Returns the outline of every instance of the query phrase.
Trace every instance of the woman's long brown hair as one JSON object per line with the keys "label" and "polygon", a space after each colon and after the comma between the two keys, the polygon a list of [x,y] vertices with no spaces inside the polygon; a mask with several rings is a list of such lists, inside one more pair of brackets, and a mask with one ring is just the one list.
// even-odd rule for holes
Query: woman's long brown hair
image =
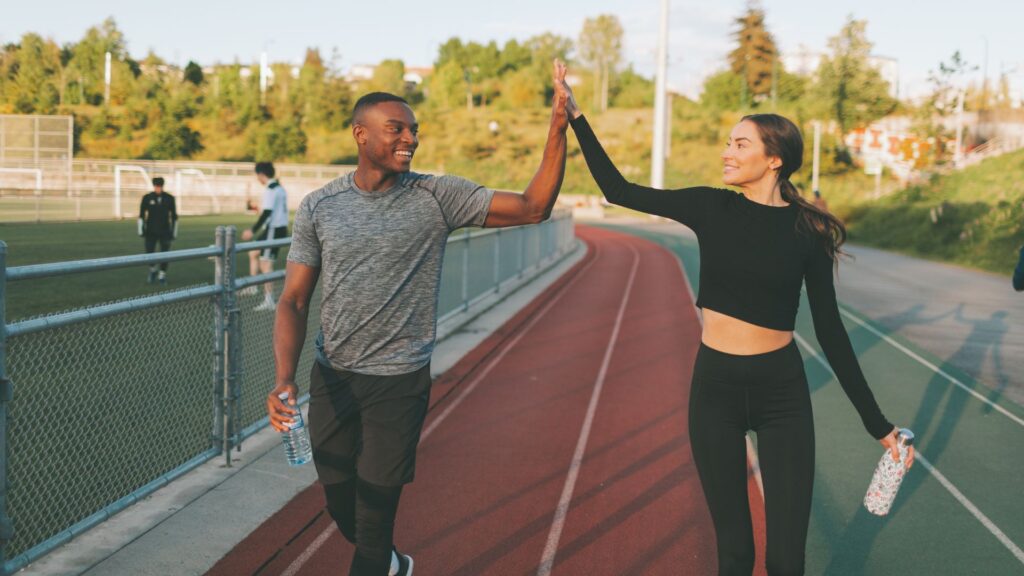
{"label": "woman's long brown hair", "polygon": [[799,210],[796,226],[798,230],[820,237],[824,243],[827,254],[835,261],[842,252],[840,248],[847,238],[845,226],[840,220],[831,214],[818,208],[801,196],[795,186],[790,182],[789,177],[801,167],[803,158],[803,140],[799,130],[794,123],[782,116],[768,113],[743,116],[742,121],[750,121],[754,123],[764,144],[766,155],[778,157],[782,162],[778,172],[778,183],[782,197],[787,202],[796,204]]}

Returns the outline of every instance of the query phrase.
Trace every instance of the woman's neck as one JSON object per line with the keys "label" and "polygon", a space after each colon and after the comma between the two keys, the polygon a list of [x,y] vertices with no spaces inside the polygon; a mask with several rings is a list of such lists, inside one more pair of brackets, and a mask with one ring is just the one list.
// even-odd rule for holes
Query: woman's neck
{"label": "woman's neck", "polygon": [[781,187],[775,177],[767,177],[760,180],[741,186],[744,195],[750,200],[757,203],[772,206],[785,206],[788,204],[782,196]]}

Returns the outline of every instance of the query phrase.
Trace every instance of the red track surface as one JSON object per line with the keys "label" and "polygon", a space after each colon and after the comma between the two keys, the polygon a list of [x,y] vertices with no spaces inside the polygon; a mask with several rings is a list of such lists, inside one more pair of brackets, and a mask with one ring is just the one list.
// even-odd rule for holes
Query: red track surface
{"label": "red track surface", "polygon": [[[554,559],[554,575],[703,575],[716,573],[714,535],[688,445],[687,406],[690,375],[701,328],[674,255],[655,244],[615,232],[579,226],[577,233],[591,248],[584,260],[435,382],[425,436],[419,448],[417,478],[404,492],[396,529],[396,544],[415,558],[417,575],[536,575],[581,432],[636,258],[637,270],[593,415],[592,426]],[[322,492],[318,483],[297,496],[211,569],[208,575],[277,574],[346,574],[352,551],[325,513]],[[763,573],[763,505],[753,478],[749,483],[758,550],[757,573]]]}

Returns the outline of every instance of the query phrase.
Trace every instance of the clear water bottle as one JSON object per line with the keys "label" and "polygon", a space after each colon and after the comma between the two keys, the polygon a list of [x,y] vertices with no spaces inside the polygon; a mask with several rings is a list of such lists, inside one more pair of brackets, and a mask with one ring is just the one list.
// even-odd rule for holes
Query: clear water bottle
{"label": "clear water bottle", "polygon": [[876,515],[883,516],[888,514],[907,470],[906,464],[909,448],[913,443],[914,433],[908,429],[904,428],[899,430],[897,441],[897,447],[900,458],[897,462],[893,460],[890,450],[886,450],[875,469],[870,485],[864,499],[864,504],[868,511]]}
{"label": "clear water bottle", "polygon": [[[300,466],[312,460],[311,446],[307,430],[300,409],[295,405],[296,413],[290,417],[293,421],[288,431],[281,433],[286,455],[289,465],[294,466]],[[288,393],[283,391],[278,397],[287,404],[288,398]]]}

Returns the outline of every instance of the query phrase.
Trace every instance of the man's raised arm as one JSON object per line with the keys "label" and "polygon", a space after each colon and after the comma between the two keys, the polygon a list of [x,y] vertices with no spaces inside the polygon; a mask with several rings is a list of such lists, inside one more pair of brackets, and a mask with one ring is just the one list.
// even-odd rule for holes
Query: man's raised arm
{"label": "man's raised arm", "polygon": [[484,227],[503,227],[541,222],[549,217],[561,186],[564,175],[566,156],[566,130],[569,123],[565,108],[567,95],[564,89],[565,64],[556,59],[553,64],[553,75],[555,92],[553,97],[551,122],[541,164],[538,170],[523,194],[494,192]]}

